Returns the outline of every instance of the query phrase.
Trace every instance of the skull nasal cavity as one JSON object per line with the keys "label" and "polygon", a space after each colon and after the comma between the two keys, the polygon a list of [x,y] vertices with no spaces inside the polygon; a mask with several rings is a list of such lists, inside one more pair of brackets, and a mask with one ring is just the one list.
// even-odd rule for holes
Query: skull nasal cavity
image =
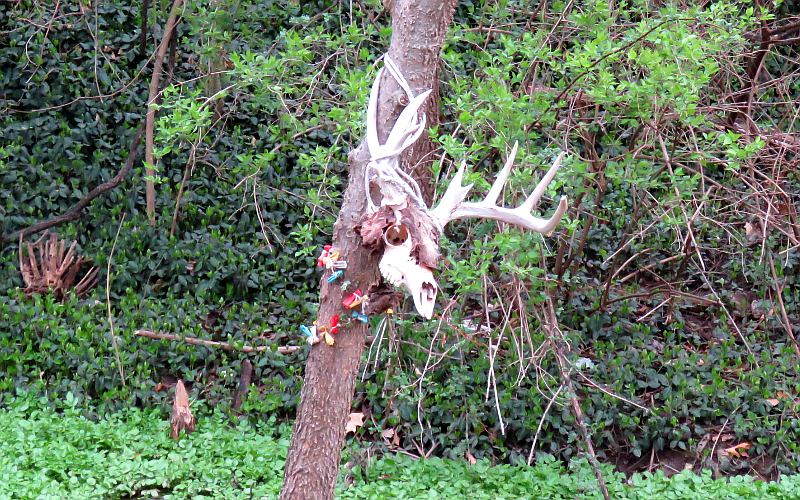
{"label": "skull nasal cavity", "polygon": [[396,246],[402,245],[408,238],[409,234],[408,230],[403,224],[397,224],[390,227],[386,230],[385,236],[385,240],[389,245]]}

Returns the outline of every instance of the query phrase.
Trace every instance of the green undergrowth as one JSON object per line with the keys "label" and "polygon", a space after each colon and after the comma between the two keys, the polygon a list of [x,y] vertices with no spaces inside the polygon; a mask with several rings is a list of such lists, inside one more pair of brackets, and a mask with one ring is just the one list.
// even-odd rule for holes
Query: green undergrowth
{"label": "green undergrowth", "polygon": [[[95,419],[87,417],[73,399],[65,401],[66,409],[60,413],[49,408],[46,399],[23,396],[12,400],[0,412],[0,498],[119,498],[138,497],[183,498],[275,498],[280,490],[289,434],[288,426],[276,424],[274,420],[254,424],[232,420],[195,402],[198,418],[198,431],[175,442],[168,437],[168,420],[157,410],[126,410]],[[354,468],[343,467],[337,494],[338,498],[565,498],[601,498],[593,472],[584,460],[574,460],[569,467],[544,454],[533,467],[517,465],[492,465],[485,459],[470,465],[464,461],[441,459],[416,460],[403,455],[386,455]],[[779,483],[757,482],[746,476],[714,481],[709,475],[698,476],[688,470],[669,479],[661,474],[626,477],[606,466],[602,467],[612,498],[722,498],[795,498],[800,491],[800,476],[784,476]]]}
{"label": "green undergrowth", "polygon": [[0,413],[0,498],[116,498],[161,496],[176,498],[241,498],[245,492],[256,497],[274,497],[280,489],[283,465],[288,445],[288,429],[277,429],[274,422],[253,425],[243,422],[234,425],[218,412],[204,415],[195,433],[177,442],[170,439],[168,417],[158,410],[130,410],[112,414],[93,420],[84,415],[74,399],[68,401],[62,414],[45,407],[45,400],[26,398],[14,401]]}
{"label": "green undergrowth", "polygon": [[[378,498],[421,498],[518,499],[527,498],[554,499],[588,499],[603,498],[593,471],[585,460],[575,460],[568,467],[548,456],[532,467],[517,465],[492,465],[487,461],[479,461],[471,466],[462,461],[435,458],[423,460],[415,460],[406,456],[387,456],[370,464],[360,480],[356,481],[353,487],[340,493],[339,498],[373,499]],[[800,476],[787,476],[779,483],[758,482],[749,477],[739,476],[722,480],[713,480],[709,474],[699,475],[687,470],[669,478],[662,473],[652,474],[637,474],[627,481],[623,474],[611,472],[611,466],[603,466],[604,476],[611,498],[648,500],[655,498],[696,500],[703,499],[738,498],[781,499],[797,498],[800,493]]]}

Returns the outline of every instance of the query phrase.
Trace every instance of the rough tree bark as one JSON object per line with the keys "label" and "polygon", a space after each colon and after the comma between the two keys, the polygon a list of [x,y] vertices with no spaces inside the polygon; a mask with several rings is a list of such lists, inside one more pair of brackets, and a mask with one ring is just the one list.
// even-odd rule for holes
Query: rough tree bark
{"label": "rough tree bark", "polygon": [[[356,321],[340,328],[335,346],[329,347],[322,342],[312,348],[307,362],[300,404],[286,463],[282,499],[318,499],[333,498],[345,434],[345,425],[350,409],[357,374],[368,326]],[[434,92],[426,107],[429,125],[437,121],[439,52],[454,12],[456,0],[386,0],[385,5],[391,14],[393,31],[389,53],[416,93],[432,88]],[[378,267],[380,254],[373,254],[361,247],[359,238],[353,230],[366,210],[366,197],[363,180],[369,156],[366,145],[362,143],[349,157],[349,181],[339,216],[334,226],[333,244],[348,263],[347,278],[352,284],[350,290],[360,289],[365,292],[380,281]],[[387,132],[406,103],[404,93],[386,73],[381,91],[377,122],[381,140],[385,140]],[[340,288],[321,279],[320,305],[317,321],[319,325],[328,325],[333,315],[344,313]],[[402,159],[407,168],[425,160],[433,146],[424,144],[415,148]],[[422,176],[420,185],[430,184],[428,172]],[[414,176],[420,178],[420,169],[413,169]]]}

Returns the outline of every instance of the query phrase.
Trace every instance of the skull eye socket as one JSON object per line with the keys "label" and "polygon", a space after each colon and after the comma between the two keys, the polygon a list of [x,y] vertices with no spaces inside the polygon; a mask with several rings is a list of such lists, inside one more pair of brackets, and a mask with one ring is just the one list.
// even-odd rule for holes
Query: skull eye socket
{"label": "skull eye socket", "polygon": [[406,242],[409,236],[409,232],[407,228],[402,224],[395,224],[387,229],[384,234],[384,240],[388,245],[393,246],[397,246],[401,245]]}

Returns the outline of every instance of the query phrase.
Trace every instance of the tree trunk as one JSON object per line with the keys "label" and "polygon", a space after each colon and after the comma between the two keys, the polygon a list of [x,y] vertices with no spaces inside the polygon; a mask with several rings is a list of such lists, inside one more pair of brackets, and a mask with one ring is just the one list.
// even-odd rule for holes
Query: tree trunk
{"label": "tree trunk", "polygon": [[[346,326],[342,325],[334,346],[328,346],[323,342],[313,346],[307,362],[300,403],[286,463],[282,499],[324,499],[333,497],[345,434],[345,425],[350,409],[360,360],[368,327],[355,320]],[[430,125],[437,123],[439,54],[445,34],[453,16],[456,0],[386,0],[385,5],[391,12],[393,32],[389,53],[416,93],[433,87],[434,92],[425,107]],[[348,263],[346,277],[352,284],[349,290],[361,289],[364,293],[380,281],[378,263],[381,255],[364,250],[353,229],[367,209],[363,178],[369,157],[366,144],[362,144],[350,154],[349,181],[339,216],[334,226],[333,244]],[[386,73],[379,100],[378,126],[382,141],[404,105],[402,91]],[[333,315],[350,313],[340,304],[343,298],[338,284],[329,284],[321,278],[320,306],[317,321],[318,325],[329,325]],[[426,144],[414,147],[403,159],[405,165],[413,166],[429,157],[433,147],[425,137]],[[414,168],[413,173],[431,193],[430,172],[426,165],[425,172]]]}

